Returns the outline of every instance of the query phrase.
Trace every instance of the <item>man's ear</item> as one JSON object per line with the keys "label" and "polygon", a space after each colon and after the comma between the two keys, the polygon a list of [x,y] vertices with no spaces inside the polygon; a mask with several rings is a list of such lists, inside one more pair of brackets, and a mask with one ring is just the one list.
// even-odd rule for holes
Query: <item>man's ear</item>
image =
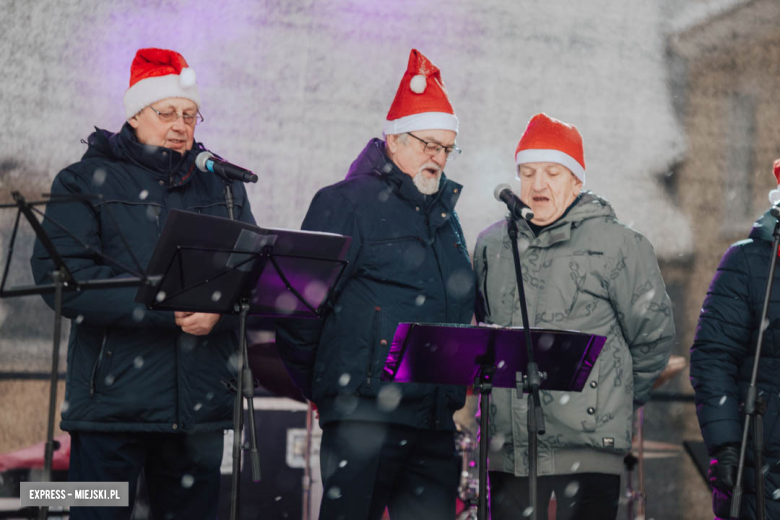
{"label": "man's ear", "polygon": [[399,136],[395,134],[391,134],[386,136],[386,144],[390,153],[395,154],[398,148],[398,142]]}
{"label": "man's ear", "polygon": [[580,179],[572,173],[573,176],[576,180],[576,182],[572,184],[573,195],[577,196],[581,192],[583,185],[583,183],[581,179]]}
{"label": "man's ear", "polygon": [[130,125],[135,129],[137,129],[139,124],[137,119],[137,115],[134,116],[127,120]]}

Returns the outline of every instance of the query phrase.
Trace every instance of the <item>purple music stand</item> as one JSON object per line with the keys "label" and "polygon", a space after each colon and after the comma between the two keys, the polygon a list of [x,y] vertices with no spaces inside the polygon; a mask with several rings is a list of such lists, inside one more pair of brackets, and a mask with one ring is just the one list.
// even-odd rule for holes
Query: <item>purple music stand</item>
{"label": "purple music stand", "polygon": [[[397,327],[382,376],[382,380],[406,383],[410,382],[466,386],[472,386],[481,393],[480,410],[479,519],[487,519],[487,435],[489,420],[489,396],[493,387],[516,389],[520,398],[528,388],[527,377],[522,373],[528,365],[525,332],[523,328],[511,328],[442,324],[402,323]],[[537,364],[542,375],[540,389],[577,392],[582,390],[594,364],[606,341],[605,337],[571,331],[532,329],[530,333]]]}

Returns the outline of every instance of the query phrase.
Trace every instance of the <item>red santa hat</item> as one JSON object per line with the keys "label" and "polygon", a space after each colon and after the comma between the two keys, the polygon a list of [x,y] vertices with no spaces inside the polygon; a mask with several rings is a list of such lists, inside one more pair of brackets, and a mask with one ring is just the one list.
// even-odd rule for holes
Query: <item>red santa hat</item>
{"label": "red santa hat", "polygon": [[543,113],[539,113],[532,117],[516,149],[516,164],[535,162],[551,162],[560,164],[566,167],[579,179],[585,183],[585,165],[582,138],[578,130],[575,126],[550,117]]}
{"label": "red santa hat", "polygon": [[418,130],[440,129],[458,132],[458,120],[448,99],[446,90],[441,78],[440,70],[418,50],[412,49],[409,58],[407,69],[402,79],[383,126],[383,134],[388,135],[400,134]]}
{"label": "red santa hat", "polygon": [[780,200],[780,159],[776,159],[773,164],[773,172],[775,177],[777,181],[777,188],[770,191],[769,194],[769,199],[772,204],[777,204]]}
{"label": "red santa hat", "polygon": [[200,108],[200,99],[194,70],[188,66],[187,62],[181,54],[171,50],[152,48],[139,49],[131,65],[131,74],[129,87],[124,96],[124,105],[127,120],[131,118],[148,105],[167,98],[185,98],[191,100]]}

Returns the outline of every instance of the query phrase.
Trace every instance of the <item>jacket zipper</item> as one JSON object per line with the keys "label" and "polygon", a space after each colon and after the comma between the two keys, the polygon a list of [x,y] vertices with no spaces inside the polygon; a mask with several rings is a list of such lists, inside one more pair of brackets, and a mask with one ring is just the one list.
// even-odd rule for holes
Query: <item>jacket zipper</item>
{"label": "jacket zipper", "polygon": [[104,332],[102,343],[99,352],[98,356],[93,367],[91,378],[89,396],[93,397],[96,391],[96,379],[102,359],[109,335],[108,330]]}
{"label": "jacket zipper", "polygon": [[427,229],[430,246],[435,258],[442,288],[442,294],[444,295],[445,311],[445,323],[450,322],[450,312],[449,297],[445,280],[444,281],[443,273],[440,261],[435,242],[435,233],[432,232],[430,228],[428,215],[424,220]]}
{"label": "jacket zipper", "polygon": [[367,387],[371,388],[372,371],[373,359],[375,351],[375,347],[379,337],[379,326],[381,322],[381,307],[376,306],[374,310],[375,310],[372,339],[370,344],[367,368],[367,379],[366,383]]}

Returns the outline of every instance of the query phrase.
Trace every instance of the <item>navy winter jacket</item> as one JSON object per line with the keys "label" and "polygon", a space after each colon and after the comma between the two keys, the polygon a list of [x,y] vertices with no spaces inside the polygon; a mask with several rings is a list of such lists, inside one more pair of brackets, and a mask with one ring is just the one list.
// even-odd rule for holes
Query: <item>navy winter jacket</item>
{"label": "navy winter jacket", "polygon": [[[711,284],[702,308],[691,354],[691,381],[696,394],[697,413],[704,441],[711,455],[721,447],[728,445],[740,446],[742,432],[743,404],[750,381],[771,254],[772,232],[776,220],[767,213],[754,226],[749,239],[735,243],[724,254]],[[776,270],[768,317],[768,326],[764,334],[757,386],[766,404],[764,423],[766,482],[767,518],[780,518],[780,503],[776,500],[780,490],[780,357],[780,273]],[[756,503],[754,470],[751,434],[745,477],[742,513],[745,518],[756,518],[755,507]],[[714,506],[719,516],[728,517],[728,504],[723,496],[716,492]]]}
{"label": "navy winter jacket", "polygon": [[466,388],[420,384],[397,384],[391,389],[379,379],[397,326],[399,322],[470,323],[474,307],[475,281],[462,231],[454,207],[461,193],[461,186],[443,177],[438,193],[429,197],[420,193],[410,176],[402,172],[385,156],[383,140],[373,139],[353,163],[345,180],[321,190],[315,195],[303,224],[302,229],[340,233],[352,237],[348,258],[349,264],[331,299],[329,311],[321,321],[280,321],[277,326],[277,346],[295,381],[318,406],[322,424],[340,420],[380,421],[420,428],[454,430],[452,413],[464,405]]}
{"label": "navy winter jacket", "polygon": [[[62,314],[72,320],[67,359],[67,385],[61,427],[69,431],[192,432],[231,428],[232,396],[225,384],[234,377],[229,361],[236,348],[235,320],[224,318],[209,335],[197,337],[184,333],[175,325],[173,311],[150,311],[134,302],[136,288],[65,292]],[[199,143],[183,155],[166,148],[144,146],[138,142],[131,127],[126,123],[118,135],[97,129],[88,139],[89,148],[81,160],[58,173],[50,190],[54,194],[101,194],[102,200],[47,205],[46,215],[91,247],[87,251],[52,222],[43,223],[76,280],[116,278],[129,275],[100,256],[99,252],[131,268],[135,264],[120,237],[120,230],[142,268],[146,268],[169,211],[175,208],[227,218],[221,180],[211,173],[202,173],[194,167],[194,156],[204,148]],[[51,283],[52,262],[40,243],[36,243],[31,263],[36,283]],[[236,219],[254,224],[243,184],[234,181]],[[53,297],[47,296],[46,302],[53,306]]]}

